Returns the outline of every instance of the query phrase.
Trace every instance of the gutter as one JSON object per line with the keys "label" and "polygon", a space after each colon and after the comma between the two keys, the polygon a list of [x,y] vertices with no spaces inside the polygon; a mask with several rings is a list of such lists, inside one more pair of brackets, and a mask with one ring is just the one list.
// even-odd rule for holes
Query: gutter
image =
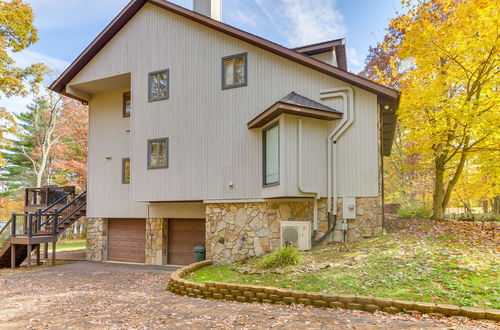
{"label": "gutter", "polygon": [[338,209],[337,203],[338,195],[338,159],[337,142],[342,135],[350,128],[354,121],[354,104],[353,99],[354,93],[352,88],[348,86],[320,91],[321,99],[330,98],[336,98],[341,97],[343,100],[344,115],[341,120],[333,129],[329,134],[327,140],[328,147],[327,148],[327,203],[328,219],[330,219],[330,215],[334,214],[334,225],[325,236],[334,231],[337,219]]}

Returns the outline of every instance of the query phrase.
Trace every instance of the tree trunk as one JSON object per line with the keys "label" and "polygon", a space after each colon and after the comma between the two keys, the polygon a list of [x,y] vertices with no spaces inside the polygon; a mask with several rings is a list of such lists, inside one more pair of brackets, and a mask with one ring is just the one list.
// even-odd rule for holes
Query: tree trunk
{"label": "tree trunk", "polygon": [[483,205],[483,212],[484,214],[488,213],[488,202],[489,201],[486,200],[482,201]]}
{"label": "tree trunk", "polygon": [[497,196],[492,199],[492,213],[497,215],[500,214],[500,196]]}
{"label": "tree trunk", "polygon": [[433,196],[433,212],[432,219],[437,220],[443,219],[444,215],[443,205],[443,201],[445,192],[444,185],[444,164],[438,159],[436,159],[435,164],[436,164],[435,173],[434,191]]}

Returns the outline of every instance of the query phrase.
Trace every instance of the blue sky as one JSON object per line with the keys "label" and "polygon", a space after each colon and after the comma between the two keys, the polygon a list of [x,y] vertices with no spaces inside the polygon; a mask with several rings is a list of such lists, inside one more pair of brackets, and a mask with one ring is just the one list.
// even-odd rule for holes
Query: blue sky
{"label": "blue sky", "polygon": [[[288,47],[294,47],[306,44],[343,37],[347,38],[348,65],[350,71],[356,73],[361,70],[369,47],[382,39],[389,19],[395,16],[400,9],[400,0],[223,0],[223,22],[239,28]],[[33,8],[36,16],[35,24],[39,31],[39,42],[20,53],[12,54],[18,65],[23,66],[38,62],[44,62],[59,73],[65,69],[121,10],[130,0],[26,0]],[[14,112],[23,111],[30,99],[17,97],[9,99],[0,94],[0,106]],[[172,0],[172,2],[190,9],[192,8],[192,0]],[[55,74],[47,79],[48,83],[55,78]]]}

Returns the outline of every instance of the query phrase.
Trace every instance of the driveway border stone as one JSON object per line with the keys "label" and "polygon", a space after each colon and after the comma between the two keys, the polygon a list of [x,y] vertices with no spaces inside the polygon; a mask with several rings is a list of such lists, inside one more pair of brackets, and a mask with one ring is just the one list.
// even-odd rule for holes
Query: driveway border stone
{"label": "driveway border stone", "polygon": [[212,265],[212,260],[201,261],[179,269],[171,275],[166,289],[177,295],[209,299],[258,303],[283,304],[294,304],[311,305],[317,307],[344,308],[372,312],[379,309],[392,314],[399,313],[419,313],[430,314],[434,316],[463,316],[474,319],[482,319],[500,322],[500,310],[494,309],[484,309],[456,306],[456,305],[416,302],[384,298],[316,293],[303,291],[252,285],[208,281],[201,283],[192,282],[182,278],[198,269]]}

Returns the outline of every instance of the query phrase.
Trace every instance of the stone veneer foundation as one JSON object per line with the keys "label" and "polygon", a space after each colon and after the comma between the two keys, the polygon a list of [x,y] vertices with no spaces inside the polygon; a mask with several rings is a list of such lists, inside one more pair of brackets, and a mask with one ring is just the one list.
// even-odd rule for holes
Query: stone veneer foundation
{"label": "stone veneer foundation", "polygon": [[86,259],[90,261],[105,261],[107,258],[107,219],[99,218],[87,218],[86,226]]}
{"label": "stone veneer foundation", "polygon": [[[207,258],[211,259],[218,264],[230,263],[278,249],[280,245],[280,221],[288,221],[313,220],[313,200],[307,200],[279,202],[239,203],[229,203],[207,204],[206,209],[206,240]],[[349,221],[348,241],[357,240],[364,237],[374,237],[382,234],[382,197],[364,197],[356,199],[357,218]],[[319,199],[318,204],[318,232],[316,236],[318,238],[327,232],[328,226],[326,199]],[[341,229],[342,211],[342,200],[341,197],[338,201],[338,217],[336,229],[324,242],[343,240],[343,234]]]}
{"label": "stone veneer foundation", "polygon": [[[267,253],[280,247],[280,221],[313,221],[313,199],[302,199],[302,200],[282,202],[228,203],[206,204],[206,242],[207,258],[212,260],[217,264],[226,264]],[[355,220],[349,220],[349,228],[347,240],[351,241],[382,235],[382,197],[358,197],[356,201],[357,216]],[[160,218],[148,218],[146,222],[146,264],[159,265],[167,264],[167,254],[168,220]],[[107,257],[107,220],[100,218],[87,218],[87,242],[86,259],[93,261],[105,261]],[[328,230],[328,225],[326,199],[319,199],[318,204],[318,231],[316,238],[322,237]],[[342,223],[342,198],[338,202],[338,216],[336,230],[322,242],[343,241]]]}
{"label": "stone veneer foundation", "polygon": [[163,265],[167,264],[167,254],[168,220],[161,218],[147,218],[146,221],[146,264],[155,265]]}

